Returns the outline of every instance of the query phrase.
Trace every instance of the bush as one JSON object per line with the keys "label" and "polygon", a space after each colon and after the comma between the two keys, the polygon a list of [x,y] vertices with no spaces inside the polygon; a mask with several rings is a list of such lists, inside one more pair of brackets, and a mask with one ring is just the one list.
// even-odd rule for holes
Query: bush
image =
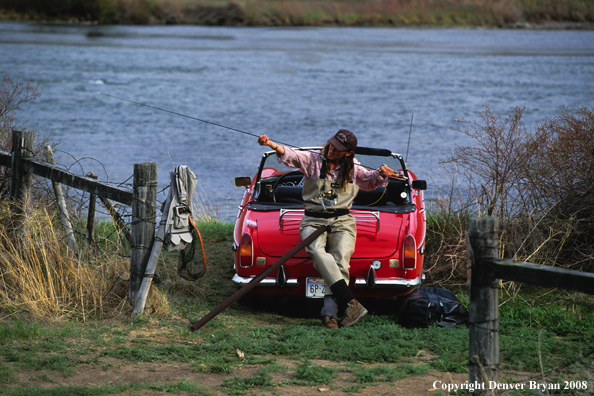
{"label": "bush", "polygon": [[542,214],[544,223],[552,230],[560,231],[554,241],[560,252],[559,258],[583,268],[593,268],[594,258],[594,113],[592,108],[582,107],[573,112],[568,110],[539,126],[533,138],[526,146],[530,154],[527,162],[521,170],[525,185],[530,192],[528,206],[536,213]]}
{"label": "bush", "polygon": [[107,2],[104,0],[0,0],[0,7],[13,10],[20,13],[24,13],[30,15],[41,15],[52,18],[73,17],[83,17],[83,19],[96,19],[100,12],[102,3]]}
{"label": "bush", "polygon": [[[158,18],[162,16],[161,7],[152,0],[0,0],[0,9],[10,10],[23,15],[30,19],[36,20],[43,19],[84,21],[98,21],[104,23],[118,23],[147,24],[151,22],[151,18]],[[166,1],[166,5],[171,3]]]}
{"label": "bush", "polygon": [[484,111],[479,114],[482,121],[457,120],[466,127],[454,129],[473,138],[478,145],[456,148],[452,157],[442,161],[442,165],[455,165],[464,180],[465,196],[464,209],[470,214],[495,216],[499,217],[503,231],[500,243],[500,256],[551,265],[572,266],[586,270],[594,268],[594,149],[594,118],[593,109],[586,107],[578,108],[573,112],[565,108],[563,113],[541,124],[533,132],[522,126],[523,108],[515,107],[505,119],[498,116],[486,105]]}
{"label": "bush", "polygon": [[[0,150],[6,152],[10,152],[12,147],[12,130],[25,128],[26,122],[16,116],[16,110],[24,103],[36,99],[40,96],[39,85],[30,83],[24,84],[11,80],[6,73],[0,82]],[[10,168],[0,167],[0,201],[6,199],[10,192]],[[37,142],[34,148],[33,158],[37,156],[42,152],[43,146],[47,144],[48,138],[43,138]]]}

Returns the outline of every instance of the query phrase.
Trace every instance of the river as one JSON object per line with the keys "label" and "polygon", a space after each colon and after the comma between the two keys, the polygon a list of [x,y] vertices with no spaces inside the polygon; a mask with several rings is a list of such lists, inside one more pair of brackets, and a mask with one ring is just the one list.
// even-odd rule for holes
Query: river
{"label": "river", "polygon": [[82,26],[0,23],[0,72],[17,81],[40,83],[41,97],[22,106],[17,114],[28,121],[28,128],[49,136],[57,144],[57,162],[79,173],[94,172],[102,180],[129,185],[134,162],[158,162],[160,189],[168,185],[168,173],[176,165],[188,165],[197,176],[203,202],[211,206],[221,220],[232,219],[243,190],[234,187],[233,177],[253,175],[263,151],[253,136],[114,98],[115,96],[234,128],[252,134],[266,133],[274,140],[296,145],[319,145],[339,129],[348,128],[357,134],[360,145],[384,147],[407,156],[408,167],[430,183],[427,198],[437,198],[448,184],[438,160],[447,158],[455,147],[474,143],[454,129],[457,119],[477,120],[485,104],[504,118],[516,106],[525,107],[524,122],[528,129],[568,107],[594,105],[594,31],[374,28],[250,28],[179,26]]}

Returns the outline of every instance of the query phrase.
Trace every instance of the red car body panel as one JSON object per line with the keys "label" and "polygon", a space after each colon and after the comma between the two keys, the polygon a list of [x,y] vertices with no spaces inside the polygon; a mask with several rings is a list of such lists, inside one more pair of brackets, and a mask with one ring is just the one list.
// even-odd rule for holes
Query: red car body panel
{"label": "red car body panel", "polygon": [[[354,205],[351,214],[356,218],[357,236],[355,250],[350,262],[350,285],[357,297],[384,297],[404,294],[420,284],[422,277],[426,222],[422,189],[415,190],[408,187],[407,192],[410,196],[404,204],[381,207]],[[258,203],[257,194],[270,189],[274,178],[284,173],[273,168],[263,168],[259,175],[254,176],[243,197],[236,222],[234,237],[235,282],[241,286],[277,260],[300,242],[299,227],[303,211],[303,205],[289,204],[285,205],[274,202]],[[320,277],[306,251],[302,250],[251,291],[255,294],[305,296],[305,278],[310,277]],[[408,235],[409,245],[414,237],[414,253],[409,253],[409,268],[405,268],[404,242]],[[417,178],[412,171],[406,171],[409,186]],[[241,247],[243,235],[250,235],[250,246]],[[242,259],[242,250],[251,251],[251,257]]]}

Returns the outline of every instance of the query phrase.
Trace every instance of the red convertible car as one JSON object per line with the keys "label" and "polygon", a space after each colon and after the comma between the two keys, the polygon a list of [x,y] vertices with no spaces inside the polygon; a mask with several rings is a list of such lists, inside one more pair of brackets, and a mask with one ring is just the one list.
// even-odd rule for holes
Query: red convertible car
{"label": "red convertible car", "polygon": [[[384,163],[404,177],[391,178],[386,188],[382,186],[373,191],[359,191],[350,212],[356,218],[357,232],[356,248],[350,262],[350,286],[356,297],[390,297],[404,294],[419,286],[423,278],[423,259],[426,231],[426,217],[423,196],[427,181],[417,179],[413,172],[407,169],[402,156],[385,149],[357,147],[355,154],[361,165],[371,169],[377,169]],[[301,182],[304,174],[278,162],[274,150],[264,153],[259,169],[254,177],[237,177],[234,185],[246,188],[239,210],[234,231],[234,256],[235,274],[232,281],[241,286],[248,283],[260,272],[271,265],[300,242],[299,225],[304,213]],[[319,299],[324,296],[324,281],[314,268],[311,259],[305,251],[301,250],[252,290],[252,294],[300,296]],[[320,150],[312,147],[296,150]]]}

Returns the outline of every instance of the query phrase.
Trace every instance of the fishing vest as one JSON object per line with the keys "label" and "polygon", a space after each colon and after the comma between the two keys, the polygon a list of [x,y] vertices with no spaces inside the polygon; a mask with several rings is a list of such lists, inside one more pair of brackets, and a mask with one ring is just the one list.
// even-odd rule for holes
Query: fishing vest
{"label": "fishing vest", "polygon": [[303,190],[302,194],[304,202],[305,214],[307,216],[327,218],[348,214],[354,199],[358,193],[359,187],[351,181],[345,190],[341,190],[339,182],[325,179],[326,173],[326,162],[324,161],[318,179],[309,178],[305,178],[303,182]]}
{"label": "fishing vest", "polygon": [[193,215],[191,203],[192,199],[197,183],[197,179],[193,172],[187,166],[183,165],[175,168],[174,172],[170,172],[171,184],[170,192],[167,200],[163,205],[162,212],[168,207],[169,209],[167,213],[162,214],[167,217],[165,228],[164,249],[171,251],[183,250],[187,244],[191,243],[193,239],[191,230],[190,217]]}

